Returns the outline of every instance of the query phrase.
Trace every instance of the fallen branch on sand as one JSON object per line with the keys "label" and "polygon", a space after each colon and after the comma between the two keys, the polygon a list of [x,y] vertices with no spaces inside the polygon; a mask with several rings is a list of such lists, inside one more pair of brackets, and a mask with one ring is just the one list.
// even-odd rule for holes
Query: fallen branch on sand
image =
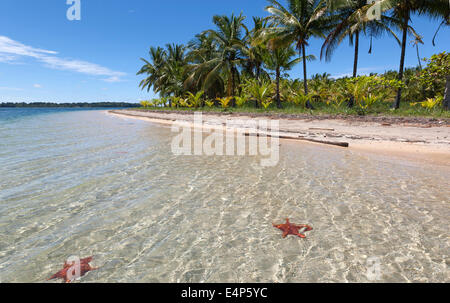
{"label": "fallen branch on sand", "polygon": [[[313,139],[305,137],[297,136],[287,136],[279,135],[281,136],[277,136],[281,139],[287,139],[294,140],[305,141],[322,144],[330,145],[348,148],[350,143],[346,142],[337,142],[321,140]],[[258,137],[262,134],[254,133],[245,133],[245,136],[256,136]],[[265,134],[265,136],[269,137],[273,137],[273,136],[269,134]]]}

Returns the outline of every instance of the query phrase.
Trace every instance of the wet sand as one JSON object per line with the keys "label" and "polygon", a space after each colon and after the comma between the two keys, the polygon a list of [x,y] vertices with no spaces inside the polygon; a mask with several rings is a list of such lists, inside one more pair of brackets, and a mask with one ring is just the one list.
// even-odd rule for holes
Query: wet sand
{"label": "wet sand", "polygon": [[[373,153],[391,157],[396,157],[401,159],[450,167],[450,128],[447,121],[440,121],[435,119],[417,118],[375,117],[368,117],[367,121],[357,116],[354,120],[338,118],[310,117],[303,117],[294,118],[287,115],[284,119],[281,115],[276,117],[280,122],[280,135],[282,139],[302,140],[300,142],[310,144],[322,144],[310,142],[314,141],[341,144],[348,143],[350,150],[362,153]],[[192,125],[194,114],[190,112],[189,113],[145,111],[135,110],[113,110],[108,113],[130,117],[144,119],[155,123],[168,124],[175,123]],[[203,120],[210,128],[221,127],[229,120],[235,121],[240,120],[244,129],[246,121],[276,118],[265,116],[237,114],[203,113]],[[252,133],[262,133],[256,129]]]}

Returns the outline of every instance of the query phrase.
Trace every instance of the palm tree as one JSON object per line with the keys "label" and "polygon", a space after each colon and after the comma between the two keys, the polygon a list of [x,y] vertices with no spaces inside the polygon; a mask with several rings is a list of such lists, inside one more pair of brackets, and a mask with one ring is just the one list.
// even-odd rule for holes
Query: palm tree
{"label": "palm tree", "polygon": [[189,52],[188,57],[189,65],[187,69],[188,76],[185,82],[185,88],[191,91],[196,92],[203,90],[210,99],[214,99],[219,96],[223,96],[224,90],[224,81],[222,75],[219,73],[213,81],[209,80],[208,87],[205,86],[205,80],[209,73],[212,69],[213,65],[208,63],[221,55],[217,48],[216,44],[209,34],[202,33],[198,35],[188,44]]}
{"label": "palm tree", "polygon": [[[238,17],[232,14],[231,17],[223,16],[213,16],[213,22],[217,28],[216,30],[208,30],[202,33],[209,35],[216,45],[216,56],[198,66],[194,72],[198,74],[206,74],[204,85],[205,89],[209,88],[217,79],[222,74],[226,75],[227,79],[227,95],[230,97],[235,95],[236,81],[239,81],[239,74],[238,65],[242,63],[242,59],[240,55],[242,51],[243,44],[242,39],[242,28],[247,30],[243,22],[245,18],[241,13]],[[233,100],[233,106],[235,106],[235,100]]]}
{"label": "palm tree", "polygon": [[281,109],[280,90],[280,82],[281,72],[291,70],[295,65],[301,61],[301,58],[297,58],[293,60],[291,59],[296,53],[295,49],[291,46],[285,48],[279,47],[281,48],[272,49],[267,52],[264,57],[264,64],[267,69],[275,71],[276,79],[276,93],[277,107]]}
{"label": "palm tree", "polygon": [[167,97],[171,95],[178,96],[182,96],[185,87],[183,86],[187,61],[185,53],[185,47],[181,45],[172,44],[174,45],[166,45],[167,50],[160,47],[155,48],[151,47],[149,52],[151,60],[151,62],[141,58],[145,63],[136,75],[146,74],[148,76],[140,82],[139,87],[148,91],[152,88],[155,93],[159,93],[161,97]]}
{"label": "palm tree", "polygon": [[187,65],[186,48],[184,45],[172,44],[167,44],[167,59],[165,64],[163,65],[161,73],[160,80],[165,89],[164,92],[165,92],[164,96],[168,96],[173,94],[176,97],[182,96],[184,92],[185,73]]}
{"label": "palm tree", "polygon": [[[449,110],[450,110],[450,74],[446,76],[446,82],[443,105],[444,109]],[[442,16],[444,17],[441,23],[437,29],[432,41],[433,46],[435,46],[435,41],[440,29],[444,25],[449,26],[450,24],[450,13],[447,13],[447,16]]]}
{"label": "palm tree", "polygon": [[140,82],[139,86],[142,90],[147,89],[148,93],[153,87],[153,91],[156,93],[160,92],[162,88],[159,81],[161,74],[162,68],[166,63],[167,58],[167,54],[163,48],[159,47],[155,48],[156,47],[151,47],[149,53],[151,61],[147,60],[143,58],[140,59],[145,63],[142,67],[137,73],[137,75],[146,74],[148,76]]}
{"label": "palm tree", "polygon": [[419,69],[422,70],[422,65],[420,55],[419,48],[419,44],[424,44],[422,38],[424,37],[420,36],[419,37],[415,37],[413,41],[411,41],[411,44],[416,48],[416,52],[419,66]]}
{"label": "palm tree", "polygon": [[[399,80],[403,80],[404,66],[405,60],[407,39],[408,33],[413,34],[416,38],[418,36],[410,25],[410,21],[413,14],[424,15],[434,18],[448,18],[450,9],[448,0],[379,0],[377,4],[381,7],[382,11],[391,11],[391,16],[399,21],[401,32],[402,30],[402,37],[401,54],[399,72]],[[400,87],[398,90],[396,99],[393,107],[397,110],[400,106],[402,90]]]}
{"label": "palm tree", "polygon": [[[308,40],[312,37],[320,37],[325,38],[324,32],[330,29],[333,25],[327,13],[327,0],[288,0],[288,10],[275,0],[268,0],[272,4],[265,8],[272,15],[267,18],[273,22],[274,26],[263,30],[259,34],[259,38],[256,43],[268,43],[272,48],[285,47],[294,44],[299,53],[303,63],[303,68],[304,88],[305,94],[308,94],[307,73],[307,60],[313,58],[306,55],[306,47],[309,45]],[[312,108],[308,100],[307,107]]]}
{"label": "palm tree", "polygon": [[267,50],[259,44],[254,45],[253,42],[257,37],[258,32],[268,27],[268,20],[264,18],[258,17],[253,17],[254,26],[252,30],[247,32],[243,40],[244,44],[242,48],[244,57],[246,57],[243,62],[243,71],[252,77],[260,81],[263,74],[268,77],[268,75],[264,73],[263,67],[263,58],[266,54]]}
{"label": "palm tree", "polygon": [[[370,35],[371,40],[369,54],[372,49],[372,39],[379,36],[385,32],[390,34],[400,43],[397,37],[391,28],[396,21],[383,15],[380,20],[374,19],[366,19],[367,10],[372,6],[367,4],[367,0],[350,0],[346,1],[340,0],[329,0],[329,7],[333,7],[333,12],[336,19],[340,20],[328,35],[321,49],[321,59],[325,56],[326,61],[330,61],[333,53],[337,46],[348,36],[351,45],[354,45],[353,78],[357,77],[360,42],[360,34]],[[353,106],[353,99],[351,98],[348,103],[349,107]]]}
{"label": "palm tree", "polygon": [[[441,22],[436,31],[433,37],[432,42],[433,46],[435,46],[435,44],[436,38],[442,26],[450,26],[450,11],[449,13],[448,11],[447,16],[442,16],[443,18],[442,22]],[[450,7],[450,2],[449,5]]]}

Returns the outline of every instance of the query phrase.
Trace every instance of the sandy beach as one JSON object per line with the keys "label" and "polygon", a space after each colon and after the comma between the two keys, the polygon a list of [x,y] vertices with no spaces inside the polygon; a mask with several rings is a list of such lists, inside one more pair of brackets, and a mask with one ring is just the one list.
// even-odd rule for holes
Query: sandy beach
{"label": "sandy beach", "polygon": [[[224,127],[225,123],[231,120],[242,124],[242,128],[246,128],[246,121],[264,119],[277,119],[280,123],[280,138],[286,140],[295,140],[302,144],[325,144],[333,148],[348,148],[355,152],[372,153],[414,161],[450,167],[450,126],[448,121],[444,120],[440,121],[435,119],[383,117],[369,117],[341,118],[304,116],[306,117],[275,116],[248,114],[239,114],[203,113],[203,121],[210,128]],[[142,119],[156,123],[167,124],[175,123],[193,125],[194,112],[171,112],[131,110],[112,110],[107,113],[133,118]],[[252,129],[249,133],[261,133],[256,129]],[[348,142],[348,147],[333,146],[335,144],[345,146]]]}

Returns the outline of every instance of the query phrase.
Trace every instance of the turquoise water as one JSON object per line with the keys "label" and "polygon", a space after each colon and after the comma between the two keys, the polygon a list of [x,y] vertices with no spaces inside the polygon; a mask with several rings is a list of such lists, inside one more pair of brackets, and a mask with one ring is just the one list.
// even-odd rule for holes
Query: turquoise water
{"label": "turquoise water", "polygon": [[[423,165],[356,153],[349,150],[293,142],[281,141],[280,163],[274,167],[261,167],[259,157],[175,157],[170,150],[172,135],[170,128],[147,122],[108,115],[104,110],[30,109],[0,109],[0,282],[42,282],[59,270],[69,256],[94,256],[93,265],[101,268],[82,277],[81,282],[370,282],[374,280],[382,282],[449,282],[449,241],[450,193],[448,168]],[[307,233],[308,239],[292,237],[281,239],[281,232],[272,227],[272,223],[282,223],[288,216],[293,223],[313,225],[314,230]],[[378,267],[374,270],[373,259]]]}

